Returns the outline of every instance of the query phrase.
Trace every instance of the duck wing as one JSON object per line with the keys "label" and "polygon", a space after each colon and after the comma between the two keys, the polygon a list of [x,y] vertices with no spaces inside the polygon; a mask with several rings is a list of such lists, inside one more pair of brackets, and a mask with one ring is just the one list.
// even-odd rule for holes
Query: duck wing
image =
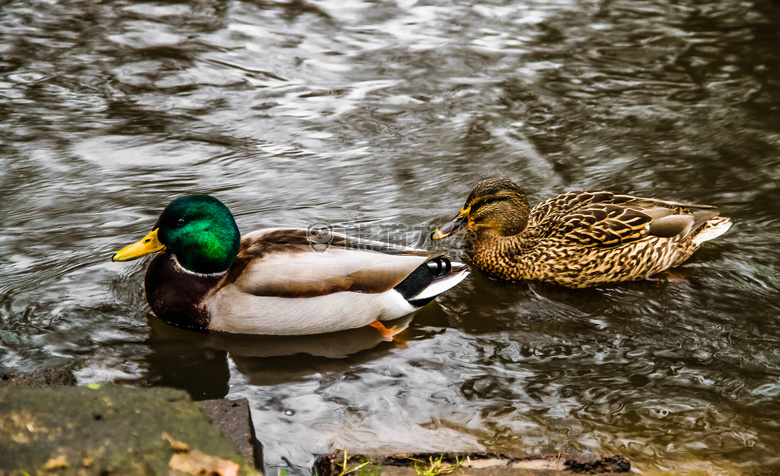
{"label": "duck wing", "polygon": [[687,238],[711,219],[718,215],[717,208],[706,205],[688,204],[599,191],[597,192],[571,192],[554,197],[534,207],[529,218],[529,227],[534,226],[546,234],[555,233],[565,240],[580,246],[595,247],[613,247],[638,241],[651,236],[681,240]]}
{"label": "duck wing", "polygon": [[616,194],[609,192],[572,191],[553,197],[534,206],[530,212],[528,226],[532,227],[550,218],[555,218],[566,215],[567,213],[574,212],[583,207],[592,203],[612,203]]}
{"label": "duck wing", "polygon": [[315,236],[307,229],[268,229],[251,233],[242,237],[239,254],[223,282],[223,286],[234,284],[241,292],[258,296],[269,296],[294,298],[321,296],[340,292],[381,293],[397,287],[407,280],[402,289],[412,286],[408,279],[422,265],[428,263],[425,268],[432,273],[432,279],[436,279],[437,274],[451,274],[452,264],[442,251],[429,251],[394,247],[383,243],[361,240],[344,235],[333,233],[326,236]]}

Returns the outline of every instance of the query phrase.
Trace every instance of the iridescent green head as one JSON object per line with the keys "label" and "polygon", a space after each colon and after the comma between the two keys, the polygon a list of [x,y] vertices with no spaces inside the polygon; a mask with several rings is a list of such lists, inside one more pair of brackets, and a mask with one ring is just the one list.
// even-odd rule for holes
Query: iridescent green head
{"label": "iridescent green head", "polygon": [[124,261],[134,259],[147,254],[163,250],[176,256],[180,264],[188,270],[200,273],[212,273],[224,271],[230,268],[239,250],[240,234],[232,214],[224,204],[215,198],[208,195],[190,195],[177,198],[165,208],[150,233],[140,241],[117,252],[112,259],[116,261]]}

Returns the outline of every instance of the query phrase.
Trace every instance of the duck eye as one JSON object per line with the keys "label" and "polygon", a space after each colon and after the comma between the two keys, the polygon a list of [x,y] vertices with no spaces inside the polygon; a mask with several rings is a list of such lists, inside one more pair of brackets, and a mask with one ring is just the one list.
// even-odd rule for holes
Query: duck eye
{"label": "duck eye", "polygon": [[183,227],[185,224],[185,220],[183,218],[179,218],[176,223],[177,226],[179,227]]}

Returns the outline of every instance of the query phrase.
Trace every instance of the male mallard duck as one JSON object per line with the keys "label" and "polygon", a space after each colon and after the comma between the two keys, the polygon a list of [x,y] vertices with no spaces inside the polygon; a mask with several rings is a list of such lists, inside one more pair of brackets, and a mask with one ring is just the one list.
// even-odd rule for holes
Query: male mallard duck
{"label": "male mallard duck", "polygon": [[509,179],[493,178],[481,181],[474,187],[456,218],[431,234],[432,239],[440,239],[467,229],[466,251],[477,267],[492,277],[505,280],[537,280],[577,288],[622,281],[641,280],[684,262],[704,241],[711,240],[725,233],[732,224],[728,218],[718,216],[718,211],[714,206],[686,204],[601,191],[581,191],[564,193],[543,202],[530,209],[526,196],[521,188]]}
{"label": "male mallard duck", "polygon": [[382,332],[387,331],[379,321],[391,320],[413,312],[462,280],[468,274],[460,263],[452,262],[443,252],[396,248],[380,243],[363,241],[338,234],[316,235],[305,229],[264,229],[241,237],[232,213],[222,202],[208,195],[190,195],[176,198],[165,208],[150,233],[141,240],[117,252],[111,260],[124,261],[161,251],[150,263],[145,276],[146,298],[154,313],[163,320],[176,326],[241,334],[290,335],[318,334],[372,325]]}

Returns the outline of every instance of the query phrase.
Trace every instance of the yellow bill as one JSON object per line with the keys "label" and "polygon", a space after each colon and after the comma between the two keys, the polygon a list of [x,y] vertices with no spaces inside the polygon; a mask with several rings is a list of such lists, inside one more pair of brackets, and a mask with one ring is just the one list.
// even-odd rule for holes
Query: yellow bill
{"label": "yellow bill", "polygon": [[133,260],[148,254],[163,250],[165,249],[165,245],[159,242],[157,235],[159,230],[156,228],[139,241],[121,249],[112,257],[112,261],[126,261]]}

